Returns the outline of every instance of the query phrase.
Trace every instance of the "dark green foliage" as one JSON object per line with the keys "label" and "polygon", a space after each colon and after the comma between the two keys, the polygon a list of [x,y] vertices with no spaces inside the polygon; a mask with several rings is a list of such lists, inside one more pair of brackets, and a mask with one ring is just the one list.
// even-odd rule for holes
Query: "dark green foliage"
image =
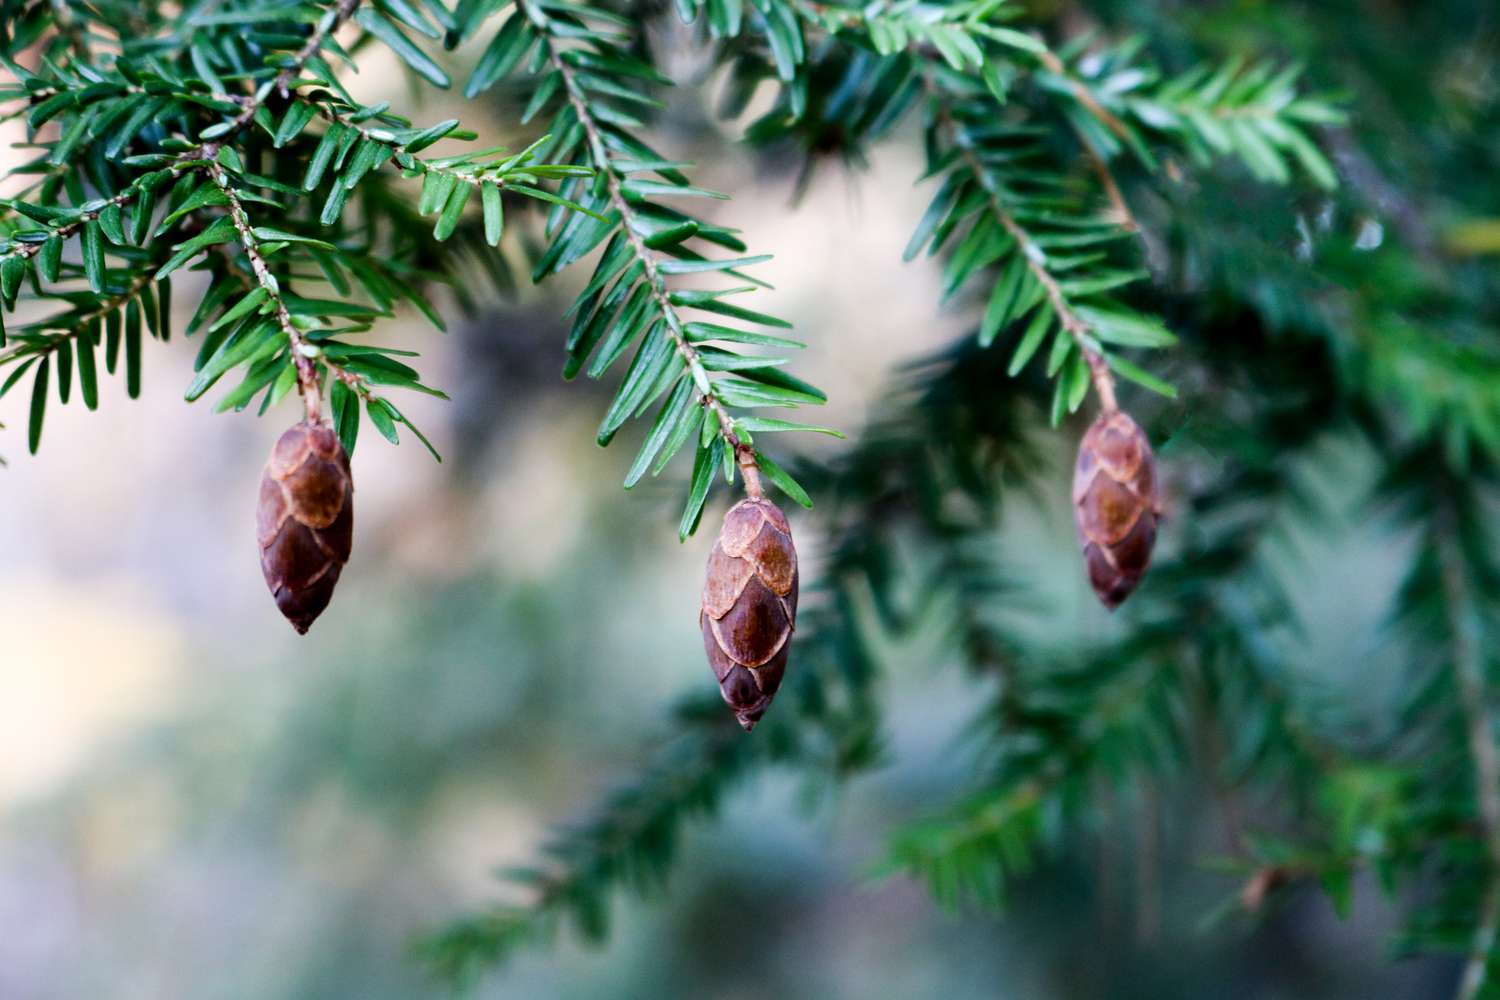
{"label": "dark green foliage", "polygon": [[[633,487],[648,470],[656,475],[689,440],[694,443],[693,473],[681,526],[683,538],[694,531],[718,469],[732,482],[737,457],[755,454],[754,434],[803,429],[837,432],[741,413],[757,407],[795,407],[822,402],[824,394],[777,369],[786,359],[747,352],[727,345],[794,347],[797,343],[762,332],[788,324],[728,298],[764,285],[743,270],[770,258],[749,254],[735,231],[711,223],[690,209],[694,202],[727,196],[690,185],[685,167],[645,144],[638,132],[662,104],[654,91],[669,82],[650,62],[628,16],[596,5],[520,2],[507,10],[487,47],[465,89],[476,95],[515,71],[525,75],[532,92],[524,117],[550,116],[541,151],[549,158],[593,168],[563,182],[562,193],[584,209],[571,215],[555,211],[547,222],[552,240],[536,261],[532,277],[538,281],[603,247],[591,280],[573,305],[564,376],[600,377],[629,358],[621,384],[597,431],[598,443],[607,446],[630,418],[655,415],[625,483]],[[723,275],[718,289],[676,290],[672,278],[679,275]],[[771,480],[801,502],[810,503],[804,490],[784,476]],[[694,312],[734,321],[737,325],[694,321]]]}
{"label": "dark green foliage", "polygon": [[[796,138],[814,155],[856,151],[884,136],[912,104],[922,108],[929,177],[938,184],[930,207],[917,224],[905,256],[947,251],[942,287],[946,298],[982,280],[981,344],[1010,333],[1013,375],[1037,358],[1057,382],[1051,410],[1054,424],[1081,405],[1089,389],[1091,354],[1117,375],[1169,396],[1176,389],[1119,354],[1123,350],[1169,346],[1174,338],[1158,319],[1121,301],[1120,290],[1148,276],[1136,252],[1121,248],[1139,229],[1112,173],[1122,168],[1155,172],[1174,149],[1206,166],[1217,156],[1236,156],[1260,178],[1283,184],[1292,178],[1288,157],[1320,185],[1332,184],[1332,169],[1305,132],[1309,125],[1343,120],[1337,108],[1297,93],[1298,68],[1278,70],[1269,62],[1246,68],[1235,62],[1167,78],[1142,55],[1139,41],[1112,47],[1068,45],[1054,53],[1037,36],[1001,26],[1015,11],[993,4],[954,4],[940,10],[869,16],[855,9],[819,7],[815,14],[823,26],[856,47],[825,49],[809,71],[840,97],[837,102],[807,108],[795,86],[786,89],[775,109],[751,126],[751,137],[762,142]],[[754,80],[744,53],[737,55],[737,77]],[[886,58],[870,59],[864,45]]]}
{"label": "dark green foliage", "polygon": [[[266,410],[296,387],[311,413],[321,395],[343,385],[332,414],[352,446],[357,405],[379,426],[406,422],[383,388],[429,389],[395,351],[353,341],[404,299],[438,320],[426,297],[434,276],[458,275],[463,256],[431,248],[464,232],[484,268],[504,275],[504,264],[481,248],[500,244],[505,227],[504,193],[551,206],[545,225],[550,243],[534,263],[535,280],[557,272],[602,245],[605,250],[587,290],[574,306],[565,374],[599,377],[629,358],[621,386],[597,433],[606,445],[632,416],[645,416],[664,400],[677,402],[637,457],[637,467],[657,473],[692,438],[699,472],[683,519],[684,533],[694,529],[707,494],[709,448],[731,479],[737,457],[753,455],[755,433],[800,429],[800,424],[741,415],[739,410],[821,403],[821,392],[774,368],[784,362],[718,344],[793,345],[761,336],[753,328],[786,324],[720,297],[764,284],[739,270],[769,258],[749,255],[733,231],[697,218],[680,200],[725,197],[690,186],[681,170],[645,145],[637,134],[661,103],[650,91],[669,82],[638,52],[629,17],[583,6],[409,3],[240,3],[209,9],[81,9],[65,25],[45,2],[6,0],[8,68],[16,82],[0,95],[35,133],[38,157],[15,172],[39,175],[0,220],[0,291],[9,306],[30,274],[34,298],[75,304],[67,285],[81,276],[97,297],[145,287],[186,266],[212,273],[211,294],[187,331],[208,333],[188,398],[196,399],[233,371],[245,373],[218,408]],[[437,141],[474,139],[453,120],[420,127],[386,107],[357,105],[341,86],[336,68],[369,40],[389,48],[428,85],[448,87],[449,77],[427,48],[440,39],[447,48],[486,29],[495,33],[464,89],[471,98],[518,71],[533,88],[523,120],[550,116],[550,132],[517,154],[495,149],[430,158],[422,152]],[[84,314],[74,312],[15,326],[2,365],[47,355],[78,336]],[[714,293],[673,290],[673,275],[719,274],[730,282]],[[415,214],[390,181],[394,172],[420,182]],[[736,319],[742,326],[695,325],[712,336],[691,337],[693,311]],[[35,67],[23,65],[23,50],[41,37],[48,57]],[[82,268],[60,253],[64,240],[78,237]],[[783,474],[772,478],[805,503],[807,494]],[[130,363],[126,377],[138,389],[138,365]],[[433,217],[429,235],[417,217]],[[689,403],[676,389],[691,383]]]}
{"label": "dark green foliage", "polygon": [[[473,140],[454,120],[421,127],[383,106],[366,107],[348,100],[334,68],[350,58],[334,37],[350,19],[436,85],[446,78],[407,34],[440,35],[429,19],[407,4],[240,3],[200,10],[197,5],[67,5],[66,20],[52,4],[5,0],[0,55],[13,82],[0,89],[0,105],[32,130],[32,158],[10,172],[30,181],[0,212],[0,291],[7,309],[24,297],[28,321],[9,323],[0,365],[32,371],[37,391],[55,366],[64,403],[76,354],[86,406],[96,407],[98,371],[92,353],[102,317],[107,321],[106,371],[112,375],[123,343],[127,392],[133,398],[142,388],[142,337],[170,338],[169,275],[185,268],[209,273],[209,289],[185,333],[203,340],[188,399],[197,399],[225,378],[240,375],[217,409],[267,409],[297,388],[311,413],[326,392],[351,451],[361,407],[389,440],[405,417],[382,392],[394,387],[434,393],[397,351],[364,342],[364,334],[405,300],[438,320],[426,297],[434,281],[457,272],[464,255],[437,250],[432,241],[458,240],[468,196],[476,186],[484,193],[484,224],[468,226],[462,241],[478,247],[501,240],[501,192],[566,209],[576,207],[542,185],[589,170],[541,163],[531,148],[512,155],[496,149],[430,158],[422,152],[438,140]],[[443,204],[429,207],[426,194],[438,182],[449,192]],[[40,401],[32,408],[32,449],[46,408]],[[407,190],[397,176],[422,181]],[[418,216],[437,213],[430,228]]]}

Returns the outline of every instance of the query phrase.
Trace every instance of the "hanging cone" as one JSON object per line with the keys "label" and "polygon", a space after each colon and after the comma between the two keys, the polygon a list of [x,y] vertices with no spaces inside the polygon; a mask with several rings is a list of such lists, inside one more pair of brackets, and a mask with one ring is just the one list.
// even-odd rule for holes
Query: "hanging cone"
{"label": "hanging cone", "polygon": [[770,501],[759,497],[742,500],[729,510],[709,559],[700,620],[709,663],[720,684],[721,694],[747,732],[762,718],[781,682],[786,666],[795,619],[798,593],[798,562],[788,523],[782,512]]}
{"label": "hanging cone", "polygon": [[275,444],[261,482],[257,515],[258,538],[264,577],[277,605],[299,634],[304,634],[329,603],[343,567],[349,558],[352,540],[352,481],[348,459],[334,431],[325,425],[302,422],[287,430]]}
{"label": "hanging cone", "polygon": [[1151,557],[1161,505],[1157,488],[1155,459],[1147,437],[1129,415],[1117,410],[1104,413],[1089,427],[1080,444],[1072,491],[1076,523],[1091,583],[1101,602],[1112,611],[1128,597],[1144,575]]}

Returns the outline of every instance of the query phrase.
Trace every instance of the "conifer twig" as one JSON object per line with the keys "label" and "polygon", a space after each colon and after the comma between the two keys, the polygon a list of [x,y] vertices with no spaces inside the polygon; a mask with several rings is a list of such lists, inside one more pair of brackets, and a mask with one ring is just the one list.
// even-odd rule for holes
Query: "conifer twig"
{"label": "conifer twig", "polygon": [[1125,230],[1132,233],[1141,233],[1141,228],[1105,158],[1092,141],[1079,130],[1075,129],[1075,133],[1084,151],[1085,157],[1098,178],[1119,224]]}
{"label": "conifer twig", "polygon": [[33,340],[22,341],[0,353],[0,366],[28,355],[39,356],[52,353],[63,343],[84,335],[91,321],[105,316],[129,302],[156,279],[147,271],[137,276],[123,292],[105,298],[93,309],[76,317],[76,325],[46,337],[44,342]]}
{"label": "conifer twig", "polygon": [[1076,343],[1089,369],[1091,380],[1104,412],[1118,411],[1114,377],[1106,360],[1088,344],[1090,325],[1075,313],[1057,281],[1043,263],[1046,255],[1027,231],[1004,205],[1001,194],[996,188],[970,142],[959,127],[928,77],[924,75],[923,82],[929,96],[935,100],[939,117],[959,149],[961,158],[984,189],[989,206],[996,219],[1017,244],[1028,269],[1042,289],[1059,322]]}
{"label": "conifer twig", "polygon": [[[647,247],[634,222],[637,214],[624,194],[620,181],[588,101],[550,30],[546,26],[546,19],[533,17],[528,9],[530,0],[518,0],[518,7],[536,23],[541,23],[540,32],[550,63],[559,75],[568,101],[574,110],[596,168],[603,174],[611,205],[620,215],[620,230],[641,266],[649,293],[659,308],[676,351],[696,383],[700,401],[716,416],[720,433],[742,469],[756,464],[753,449],[740,438],[722,401],[709,384],[699,353],[688,340],[681,320],[669,296],[654,253]],[[746,490],[750,491],[752,480],[746,478]]]}
{"label": "conifer twig", "polygon": [[1051,49],[1044,46],[1036,55],[1045,69],[1066,81],[1070,91],[1082,106],[1119,138],[1129,141],[1130,137],[1129,130],[1119,118],[1103,106],[1084,83],[1071,75],[1062,61]]}
{"label": "conifer twig", "polygon": [[[103,211],[110,207],[120,205],[136,196],[137,190],[133,185],[128,187],[108,198],[96,208],[82,213],[75,219],[47,231],[49,237],[56,236],[67,239],[90,222],[96,220]],[[18,242],[16,246],[0,256],[0,260],[12,256],[31,258],[40,252],[45,245],[45,239],[34,242]]]}
{"label": "conifer twig", "polygon": [[272,93],[277,93],[284,97],[288,96],[290,84],[308,63],[319,55],[328,38],[353,16],[362,0],[339,0],[338,6],[332,12],[332,16],[319,24],[302,48],[294,55],[291,61],[278,72],[269,87],[258,88],[255,94],[242,100],[240,113],[230,122],[230,127],[219,138],[237,132],[252,121],[255,115]]}
{"label": "conifer twig", "polygon": [[356,132],[362,140],[390,147],[393,157],[382,162],[379,167],[396,162],[398,169],[405,169],[395,158],[403,154],[408,157],[412,166],[423,174],[433,173],[452,178],[457,182],[477,188],[487,183],[514,193],[515,180],[504,174],[467,173],[444,164],[441,158],[425,158],[407,150],[407,143],[389,141],[389,136],[382,138],[373,130],[354,120],[352,115],[338,111],[322,101],[315,100],[303,94],[294,94],[293,99],[303,102],[325,121]]}
{"label": "conifer twig", "polygon": [[227,199],[229,214],[257,282],[274,307],[277,323],[288,339],[288,346],[297,371],[299,393],[302,397],[307,421],[314,424],[320,422],[321,393],[315,364],[305,351],[305,339],[293,321],[276,279],[270,272],[260,248],[242,201],[230,183],[223,167],[210,155],[207,170],[210,178]]}

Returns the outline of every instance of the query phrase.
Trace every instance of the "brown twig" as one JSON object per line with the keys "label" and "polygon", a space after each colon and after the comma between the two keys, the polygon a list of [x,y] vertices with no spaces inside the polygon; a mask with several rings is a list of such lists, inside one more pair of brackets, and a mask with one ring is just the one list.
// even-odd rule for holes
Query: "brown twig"
{"label": "brown twig", "polygon": [[1239,903],[1246,912],[1253,913],[1259,911],[1268,898],[1287,885],[1313,875],[1313,871],[1305,866],[1287,865],[1267,865],[1254,871],[1239,891]]}
{"label": "brown twig", "polygon": [[1120,139],[1130,141],[1130,133],[1127,127],[1119,118],[1102,106],[1085,84],[1069,74],[1066,66],[1058,56],[1049,49],[1044,48],[1036,55],[1044,68],[1065,80],[1069,86],[1070,91],[1078,102]]}
{"label": "brown twig", "polygon": [[1030,235],[1003,206],[997,193],[990,186],[976,155],[961,143],[964,157],[985,187],[992,210],[1001,224],[1017,243],[1028,268],[1041,286],[1060,323],[1076,343],[1090,371],[1090,377],[1104,412],[1115,412],[1118,408],[1114,379],[1106,360],[1087,343],[1091,326],[1073,311],[1056,280],[1041,261],[1046,257]]}
{"label": "brown twig", "polygon": [[90,311],[76,317],[76,326],[63,332],[50,334],[44,341],[29,340],[18,342],[15,346],[0,354],[0,367],[29,355],[39,356],[52,351],[64,342],[76,339],[83,334],[92,320],[103,317],[133,299],[141,290],[154,281],[154,275],[150,270],[139,275],[123,292],[105,299],[102,304]]}
{"label": "brown twig", "polygon": [[760,473],[753,451],[748,445],[741,444],[736,447],[736,460],[743,477],[746,494],[753,499],[759,499],[763,497],[764,493],[760,477]]}
{"label": "brown twig", "polygon": [[[49,236],[59,236],[66,239],[97,218],[110,207],[121,205],[138,195],[141,190],[133,183],[106,200],[96,208],[83,213],[78,218],[47,231]],[[46,240],[30,243],[18,243],[16,247],[0,255],[0,260],[12,256],[31,258],[41,251]],[[169,168],[173,178],[192,168],[192,162],[202,154],[200,148],[178,156],[178,162]]]}
{"label": "brown twig", "polygon": [[257,282],[274,306],[278,324],[287,337],[292,358],[297,370],[299,388],[308,422],[316,424],[321,420],[320,408],[321,392],[316,366],[305,350],[306,342],[301,332],[294,324],[276,279],[270,272],[261,251],[242,201],[228,180],[223,167],[211,158],[207,171],[210,178],[228,200],[229,214]]}
{"label": "brown twig", "polygon": [[[609,154],[587,102],[553,37],[544,32],[543,44],[547,47],[549,60],[562,79],[565,92],[582,128],[596,167],[604,175],[610,202],[621,217],[621,230],[642,266],[648,288],[666,322],[666,328],[675,348],[697,385],[700,402],[716,415],[721,435],[732,450],[741,469],[757,467],[753,449],[740,438],[722,401],[711,389],[705,391],[702,386],[707,380],[699,353],[688,341],[675,307],[671,302],[664,279],[658,270],[656,255],[650,251],[632,223],[636,213],[624,195],[618,175],[611,166]],[[758,475],[753,481],[748,475],[745,480],[746,492],[759,485]],[[526,8],[527,0],[518,0],[518,7]]]}
{"label": "brown twig", "polygon": [[[130,186],[112,196],[97,208],[83,213],[74,220],[49,230],[48,236],[59,236],[65,239],[94,220],[108,208],[122,204],[138,194],[136,187]],[[28,258],[35,256],[45,246],[46,240],[35,242],[20,242],[0,257],[18,256]],[[174,173],[179,171],[174,167]]]}
{"label": "brown twig", "polygon": [[[484,176],[482,170],[478,173],[465,173],[448,166],[444,166],[407,151],[405,144],[387,141],[376,137],[374,131],[351,119],[350,115],[343,113],[305,95],[299,94],[294,97],[312,107],[315,113],[325,121],[355,131],[362,139],[389,147],[395,155],[405,154],[422,173],[435,173],[453,178],[472,187],[479,187],[487,182],[503,189],[512,190],[514,182],[507,177],[498,175]],[[378,165],[383,166],[395,160],[387,160]],[[398,169],[404,169],[397,163]]]}
{"label": "brown twig", "polygon": [[362,0],[340,0],[331,18],[317,28],[288,64],[281,69],[268,87],[258,89],[254,95],[240,101],[242,107],[238,115],[230,121],[230,127],[215,138],[221,141],[224,137],[234,134],[251,122],[271,93],[278,93],[284,98],[289,96],[290,84],[303,69],[307,63],[318,55],[329,37],[341,27],[355,12]]}
{"label": "brown twig", "polygon": [[1105,413],[1118,410],[1114,378],[1107,361],[1087,343],[1091,326],[1073,311],[1059,285],[1044,263],[1046,255],[1027,231],[1007,209],[971,143],[953,119],[928,78],[924,76],[924,83],[930,96],[938,101],[938,118],[948,129],[960,152],[960,156],[985,190],[991,211],[1006,231],[1015,241],[1028,269],[1041,287],[1061,325],[1075,341],[1089,369],[1092,383]]}
{"label": "brown twig", "polygon": [[1101,184],[1110,203],[1115,220],[1124,230],[1133,233],[1141,233],[1141,227],[1124,196],[1103,155],[1089,139],[1080,131],[1074,130],[1083,148],[1085,155]]}
{"label": "brown twig", "polygon": [[[1118,137],[1126,141],[1130,140],[1129,130],[1120,119],[1102,106],[1083,82],[1069,75],[1066,66],[1058,56],[1049,49],[1044,49],[1037,55],[1044,68],[1068,81],[1070,90],[1075,99]],[[1129,232],[1140,232],[1141,227],[1129,207],[1102,153],[1083,131],[1075,126],[1074,130],[1094,171],[1098,177],[1120,225]]]}

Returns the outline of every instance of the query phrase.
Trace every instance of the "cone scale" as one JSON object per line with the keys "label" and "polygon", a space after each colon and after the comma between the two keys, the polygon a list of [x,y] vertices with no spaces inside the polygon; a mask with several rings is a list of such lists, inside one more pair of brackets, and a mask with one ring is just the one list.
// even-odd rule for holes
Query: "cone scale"
{"label": "cone scale", "polygon": [[762,496],[751,496],[732,507],[726,514],[721,531],[710,554],[700,614],[700,624],[710,666],[720,686],[721,695],[747,733],[760,721],[780,686],[785,671],[795,624],[798,594],[798,562],[788,522],[780,509]]}
{"label": "cone scale", "polygon": [[262,478],[257,512],[257,531],[263,574],[278,607],[299,634],[305,634],[328,604],[351,550],[353,486],[348,459],[335,432],[324,424],[302,422],[287,430],[275,444]]}
{"label": "cone scale", "polygon": [[1146,435],[1129,415],[1117,409],[1108,409],[1089,428],[1081,441],[1075,469],[1072,494],[1076,525],[1092,588],[1105,607],[1113,611],[1135,590],[1149,565],[1161,510],[1154,455]]}

